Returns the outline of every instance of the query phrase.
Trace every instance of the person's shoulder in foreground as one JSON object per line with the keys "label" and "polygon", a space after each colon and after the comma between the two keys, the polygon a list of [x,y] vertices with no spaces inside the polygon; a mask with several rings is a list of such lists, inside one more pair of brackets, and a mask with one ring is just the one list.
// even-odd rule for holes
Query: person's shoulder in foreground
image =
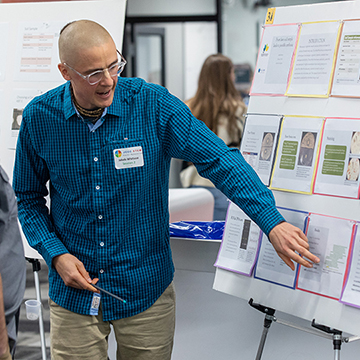
{"label": "person's shoulder in foreground", "polygon": [[[9,178],[0,164],[0,277],[1,282],[0,291],[0,359],[12,359],[8,352],[14,353],[16,343],[18,327],[16,320],[19,312],[25,290],[26,272],[26,265],[22,241],[17,216],[17,205],[15,195],[10,183]],[[6,321],[6,327],[1,327],[2,316]],[[4,352],[5,347],[9,348],[5,355],[1,356]]]}

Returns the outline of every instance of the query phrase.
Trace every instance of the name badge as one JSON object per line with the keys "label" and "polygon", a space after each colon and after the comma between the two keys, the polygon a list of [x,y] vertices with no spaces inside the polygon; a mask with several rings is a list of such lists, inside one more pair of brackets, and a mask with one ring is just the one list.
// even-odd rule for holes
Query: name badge
{"label": "name badge", "polygon": [[100,294],[94,292],[91,304],[90,313],[90,315],[95,315],[97,317],[100,304],[100,300],[101,298]]}
{"label": "name badge", "polygon": [[117,149],[113,150],[115,167],[117,169],[121,169],[135,167],[140,167],[144,165],[143,152],[142,147],[140,146],[136,146],[136,147]]}

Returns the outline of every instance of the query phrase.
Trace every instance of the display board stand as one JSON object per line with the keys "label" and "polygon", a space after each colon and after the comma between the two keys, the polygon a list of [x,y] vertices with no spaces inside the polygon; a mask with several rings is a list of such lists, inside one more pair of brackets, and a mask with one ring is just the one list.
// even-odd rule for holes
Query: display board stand
{"label": "display board stand", "polygon": [[255,360],[260,360],[262,356],[263,351],[268,332],[272,324],[272,322],[276,322],[280,324],[300,330],[314,335],[323,337],[329,339],[333,340],[334,358],[336,360],[340,360],[340,353],[342,342],[347,343],[358,340],[360,339],[359,336],[342,337],[342,331],[328,327],[329,326],[317,324],[314,318],[312,322],[311,326],[321,331],[314,330],[310,328],[306,328],[295,324],[290,322],[285,321],[276,317],[275,314],[276,310],[272,308],[254,302],[252,298],[249,299],[249,305],[261,312],[265,314],[264,321],[264,325],[263,330]]}
{"label": "display board stand", "polygon": [[[304,291],[296,290],[251,277],[246,277],[233,272],[218,268],[216,270],[213,288],[243,299],[247,301],[251,298],[268,307],[292,316],[310,321],[316,318],[316,323],[328,326],[332,329],[338,329],[349,334],[360,335],[360,309],[343,304],[333,299]],[[354,118],[359,118],[359,99],[334,97],[322,98],[254,95],[250,97],[248,113],[255,114],[278,114],[290,116],[300,116]],[[273,191],[277,206],[307,212],[360,221],[360,201],[356,199],[349,199],[331,196],[313,195],[274,190]],[[360,19],[360,1],[348,1],[275,8],[273,25],[325,21],[338,21],[354,19]]]}

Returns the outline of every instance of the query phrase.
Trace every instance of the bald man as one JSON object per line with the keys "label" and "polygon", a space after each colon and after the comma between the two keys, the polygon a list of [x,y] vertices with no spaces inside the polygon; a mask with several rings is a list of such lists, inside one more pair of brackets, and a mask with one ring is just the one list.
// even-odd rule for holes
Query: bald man
{"label": "bald man", "polygon": [[[280,257],[294,270],[293,260],[309,267],[320,260],[308,251],[307,239],[301,231],[286,222],[276,209],[273,196],[236,149],[230,149],[200,121],[194,118],[187,106],[163,88],[136,78],[118,78],[126,62],[105,29],[92,21],[82,20],[68,24],[61,32],[59,41],[60,59],[59,69],[66,83],[36,98],[25,108],[17,146],[14,174],[14,186],[19,202],[19,217],[30,245],[40,252],[49,266],[49,290],[51,319],[51,351],[53,360],[68,359],[107,359],[107,337],[113,324],[118,345],[117,359],[145,360],[149,359],[166,360],[171,358],[175,319],[175,296],[173,282],[174,269],[169,241],[168,187],[170,160],[174,157],[193,162],[202,176],[208,178],[229,198],[246,212],[269,237]],[[96,283],[104,289],[124,299],[126,303],[103,292],[99,293],[92,285]],[[49,180],[50,209],[46,208],[47,184]]]}

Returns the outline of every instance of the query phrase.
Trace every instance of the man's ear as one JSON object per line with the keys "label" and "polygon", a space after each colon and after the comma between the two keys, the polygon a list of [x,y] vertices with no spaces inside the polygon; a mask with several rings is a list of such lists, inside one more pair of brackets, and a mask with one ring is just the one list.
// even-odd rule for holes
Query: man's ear
{"label": "man's ear", "polygon": [[59,63],[58,66],[58,68],[60,72],[64,79],[68,81],[69,80],[71,80],[71,77],[69,73],[68,69],[63,63]]}

